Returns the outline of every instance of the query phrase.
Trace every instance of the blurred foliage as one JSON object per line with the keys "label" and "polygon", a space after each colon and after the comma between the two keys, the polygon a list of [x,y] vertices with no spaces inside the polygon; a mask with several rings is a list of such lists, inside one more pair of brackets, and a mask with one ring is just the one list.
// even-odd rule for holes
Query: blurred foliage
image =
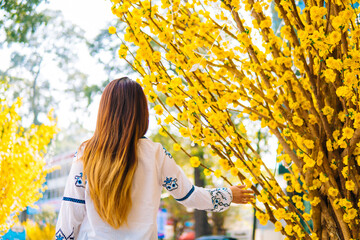
{"label": "blurred foliage", "polygon": [[50,206],[43,206],[41,212],[37,214],[34,215],[33,219],[29,219],[24,223],[23,224],[25,228],[26,232],[26,239],[29,240],[50,240],[54,239],[55,231],[56,224],[57,214],[54,209]]}
{"label": "blurred foliage", "polygon": [[26,239],[29,240],[40,240],[38,239],[45,240],[50,240],[54,239],[55,231],[55,225],[48,223],[43,226],[40,225],[34,221],[29,219],[23,224],[26,230]]}
{"label": "blurred foliage", "polygon": [[[39,119],[39,114],[49,111],[50,107],[55,107],[58,103],[59,95],[68,97],[78,99],[83,90],[83,87],[87,76],[78,69],[75,64],[78,58],[77,51],[73,47],[85,41],[82,30],[78,27],[69,22],[65,21],[63,17],[59,11],[51,11],[47,10],[42,12],[46,15],[48,20],[46,25],[40,25],[33,34],[29,34],[26,43],[18,43],[11,48],[7,49],[11,51],[10,63],[8,68],[3,70],[0,74],[7,77],[11,86],[9,90],[13,99],[22,96],[25,108],[24,114],[33,118],[32,122],[37,125],[41,123]],[[79,101],[73,101],[73,107],[76,108]],[[55,74],[51,76],[48,69],[52,69]]]}
{"label": "blurred foliage", "polygon": [[1,184],[0,193],[0,234],[7,231],[14,220],[21,211],[28,206],[33,204],[41,198],[47,172],[45,168],[44,154],[46,153],[47,147],[57,130],[55,121],[50,112],[48,115],[48,124],[36,125],[32,125],[28,129],[24,129],[20,124],[21,120],[18,110],[21,104],[21,100],[17,99],[15,103],[11,104],[7,101],[0,101],[0,180]]}
{"label": "blurred foliage", "polygon": [[42,12],[36,11],[40,4],[47,1],[45,0],[29,0],[25,1],[11,0],[0,0],[0,31],[1,35],[5,35],[6,37],[4,42],[0,42],[0,48],[5,42],[9,43],[18,42],[24,43],[27,42],[30,35],[36,32],[37,28],[42,25],[46,25],[49,19],[47,15]]}

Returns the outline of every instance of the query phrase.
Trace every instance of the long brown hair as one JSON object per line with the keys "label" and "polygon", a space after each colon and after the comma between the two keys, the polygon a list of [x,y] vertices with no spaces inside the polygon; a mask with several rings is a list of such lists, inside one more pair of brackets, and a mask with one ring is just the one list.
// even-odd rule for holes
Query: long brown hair
{"label": "long brown hair", "polygon": [[87,141],[82,144],[85,145],[82,159],[84,166],[84,174],[87,180],[90,196],[93,201],[96,210],[101,218],[114,228],[118,228],[124,223],[126,223],[128,215],[132,205],[131,196],[131,185],[137,164],[137,145],[138,141],[146,132],[148,128],[148,110],[147,101],[141,86],[136,82],[126,77],[110,81],[104,90],[101,98],[94,135]]}

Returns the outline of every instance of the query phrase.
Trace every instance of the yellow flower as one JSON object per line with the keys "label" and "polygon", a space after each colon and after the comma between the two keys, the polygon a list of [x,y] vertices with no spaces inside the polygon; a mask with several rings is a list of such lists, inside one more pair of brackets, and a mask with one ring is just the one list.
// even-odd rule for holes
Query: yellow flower
{"label": "yellow flower", "polygon": [[230,170],[231,175],[233,176],[237,176],[238,172],[238,169],[234,167],[233,166]]}
{"label": "yellow flower", "polygon": [[262,9],[260,2],[255,2],[253,5],[253,7],[255,11],[255,12],[259,13],[263,10]]}
{"label": "yellow flower", "polygon": [[334,109],[329,106],[325,106],[322,110],[322,111],[325,116],[329,115],[332,116],[334,111]]}
{"label": "yellow flower", "polygon": [[285,218],[287,214],[286,210],[284,208],[280,208],[276,210],[274,210],[274,215],[276,219],[281,220],[281,219],[285,219]]}
{"label": "yellow flower", "polygon": [[156,105],[154,108],[155,111],[157,115],[162,115],[164,110],[161,105]]}
{"label": "yellow flower", "polygon": [[108,28],[108,32],[111,34],[115,34],[117,29],[115,27],[111,26]]}
{"label": "yellow flower", "polygon": [[331,186],[328,190],[328,194],[331,196],[336,197],[338,195],[339,191],[336,189],[332,187]]}
{"label": "yellow flower", "polygon": [[310,221],[312,217],[311,216],[309,213],[304,213],[303,216],[306,221]]}
{"label": "yellow flower", "polygon": [[220,178],[221,174],[222,174],[221,171],[222,170],[216,169],[214,173],[214,176],[218,178]]}
{"label": "yellow flower", "polygon": [[346,127],[342,129],[343,133],[343,136],[348,139],[351,139],[354,133],[354,130],[352,128]]}
{"label": "yellow flower", "polygon": [[259,220],[260,224],[265,225],[266,225],[268,221],[270,218],[268,214],[264,214],[260,212],[257,211],[256,214],[257,219]]}
{"label": "yellow flower", "polygon": [[288,235],[292,236],[290,235],[293,235],[293,230],[292,225],[286,225],[285,227],[285,231]]}
{"label": "yellow flower", "polygon": [[304,140],[304,145],[309,149],[313,149],[314,147],[314,141],[312,140]]}
{"label": "yellow flower", "polygon": [[207,169],[204,169],[203,172],[205,176],[210,176],[211,175],[211,171]]}
{"label": "yellow flower", "polygon": [[298,126],[302,126],[303,124],[303,120],[300,118],[296,116],[294,116],[293,119],[293,124]]}
{"label": "yellow flower", "polygon": [[312,232],[310,236],[311,238],[311,240],[319,240],[319,239],[316,233]]}
{"label": "yellow flower", "polygon": [[167,136],[167,134],[166,127],[163,127],[159,129],[159,134],[163,136]]}
{"label": "yellow flower", "polygon": [[337,96],[342,97],[344,97],[346,99],[350,99],[353,95],[352,88],[351,88],[347,86],[341,86],[337,88],[336,92]]}
{"label": "yellow flower", "polygon": [[335,82],[336,78],[336,76],[337,76],[335,71],[331,69],[326,69],[323,74],[324,74],[325,80],[327,83],[331,83]]}
{"label": "yellow flower", "polygon": [[311,114],[309,116],[309,123],[313,125],[317,123],[317,117],[316,119],[315,115]]}
{"label": "yellow flower", "polygon": [[333,132],[333,136],[335,140],[339,138],[338,137],[340,136],[340,131],[339,130],[336,130]]}
{"label": "yellow flower", "polygon": [[345,186],[347,190],[352,191],[356,190],[355,189],[355,183],[351,180],[348,181],[347,180]]}
{"label": "yellow flower", "polygon": [[328,139],[326,142],[326,146],[328,151],[330,152],[334,151],[333,150],[331,139]]}
{"label": "yellow flower", "polygon": [[168,124],[172,123],[174,120],[173,116],[172,115],[168,115],[164,120],[165,123]]}
{"label": "yellow flower", "polygon": [[170,97],[166,98],[166,105],[170,106],[168,107],[173,107],[175,105],[175,101],[174,98]]}
{"label": "yellow flower", "polygon": [[328,39],[328,42],[331,44],[337,44],[341,39],[341,33],[336,31],[333,31],[330,35]]}
{"label": "yellow flower", "polygon": [[357,215],[357,210],[353,208],[351,208],[347,210],[347,213],[350,219],[354,219]]}
{"label": "yellow flower", "polygon": [[276,221],[274,225],[275,225],[275,232],[278,232],[282,230],[282,226],[281,222],[277,221]]}
{"label": "yellow flower", "polygon": [[173,144],[173,148],[176,152],[177,151],[181,150],[181,145],[177,143],[175,143]]}
{"label": "yellow flower", "polygon": [[154,53],[153,51],[152,57],[152,61],[155,62],[160,62],[161,60],[161,53],[159,51],[155,51]]}
{"label": "yellow flower", "polygon": [[347,166],[343,167],[343,168],[341,172],[344,178],[348,178],[349,173],[348,168],[348,166]]}
{"label": "yellow flower", "polygon": [[343,137],[337,141],[337,145],[338,144],[340,148],[346,148],[347,146],[347,142],[345,141],[345,137]]}
{"label": "yellow flower", "polygon": [[[45,190],[44,183],[45,185],[46,175],[55,169],[45,170],[45,164],[44,155],[51,140],[58,131],[56,124],[56,120],[52,115],[53,110],[49,111],[47,122],[50,124],[33,125],[25,128],[20,125],[22,119],[18,113],[18,109],[21,105],[21,99],[19,98],[12,105],[8,106],[8,102],[2,98],[2,93],[0,93],[0,181],[2,184],[2,188],[0,192],[0,201],[3,205],[0,209],[0,232],[7,231],[10,226],[8,223],[14,223],[15,219],[18,215],[27,206],[31,206],[41,198],[42,194]],[[0,91],[3,91],[2,81],[0,79]]]}
{"label": "yellow flower", "polygon": [[148,95],[148,98],[149,102],[154,103],[157,98],[157,94],[154,92],[150,92],[146,95]]}
{"label": "yellow flower", "polygon": [[248,179],[246,179],[245,178],[244,183],[248,189],[249,188],[252,186],[252,182]]}
{"label": "yellow flower", "polygon": [[118,54],[120,58],[125,58],[127,55],[127,48],[123,43],[120,47],[119,51],[118,49]]}
{"label": "yellow flower", "polygon": [[268,28],[271,27],[272,22],[270,17],[268,16],[264,19],[266,20],[261,21],[260,26],[262,29]]}
{"label": "yellow flower", "polygon": [[314,197],[314,199],[309,203],[313,206],[317,206],[321,201],[319,197]]}
{"label": "yellow flower", "polygon": [[329,181],[329,178],[325,175],[327,174],[321,173],[320,176],[320,180],[321,182],[325,182]]}
{"label": "yellow flower", "polygon": [[200,164],[199,158],[197,157],[192,157],[191,156],[190,161],[191,166],[195,168],[199,166]]}
{"label": "yellow flower", "polygon": [[335,209],[339,209],[341,207],[340,204],[340,198],[339,200],[338,198],[334,200],[333,204]]}
{"label": "yellow flower", "polygon": [[292,186],[288,185],[286,188],[286,191],[289,192],[294,192],[294,188]]}
{"label": "yellow flower", "polygon": [[327,13],[327,9],[323,7],[313,6],[310,8],[310,12],[311,18],[315,21],[320,21],[325,14]]}

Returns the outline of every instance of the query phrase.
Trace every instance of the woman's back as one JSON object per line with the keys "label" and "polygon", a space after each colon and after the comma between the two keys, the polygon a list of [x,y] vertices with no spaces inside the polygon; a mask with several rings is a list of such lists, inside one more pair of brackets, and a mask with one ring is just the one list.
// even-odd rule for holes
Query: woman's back
{"label": "woman's back", "polygon": [[119,239],[119,235],[123,239],[157,239],[156,215],[158,211],[160,203],[160,198],[162,187],[160,183],[160,169],[161,163],[164,159],[162,154],[163,150],[160,144],[158,144],[144,138],[139,141],[138,154],[138,165],[133,179],[131,197],[133,206],[128,216],[128,226],[124,225],[117,230],[114,229],[108,224],[102,220],[95,210],[89,194],[85,194],[85,202],[87,214],[85,216],[83,224],[81,226],[79,234],[79,239]]}

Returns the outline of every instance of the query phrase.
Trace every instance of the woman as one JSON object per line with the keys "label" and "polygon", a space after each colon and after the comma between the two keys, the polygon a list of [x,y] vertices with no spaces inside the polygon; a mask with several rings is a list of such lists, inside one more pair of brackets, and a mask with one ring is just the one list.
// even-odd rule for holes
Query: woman
{"label": "woman", "polygon": [[140,85],[126,77],[111,81],[103,92],[100,103],[95,133],[92,138],[82,144],[74,159],[66,185],[56,228],[56,239],[94,239],[149,240],[157,239],[156,217],[160,203],[160,197],[163,186],[179,202],[187,207],[213,211],[224,211],[229,207],[231,202],[244,204],[253,199],[251,190],[243,190],[244,186],[234,186],[227,188],[206,189],[193,186],[168,152],[159,143],[155,143],[144,137],[148,127],[148,108],[146,98]]}

